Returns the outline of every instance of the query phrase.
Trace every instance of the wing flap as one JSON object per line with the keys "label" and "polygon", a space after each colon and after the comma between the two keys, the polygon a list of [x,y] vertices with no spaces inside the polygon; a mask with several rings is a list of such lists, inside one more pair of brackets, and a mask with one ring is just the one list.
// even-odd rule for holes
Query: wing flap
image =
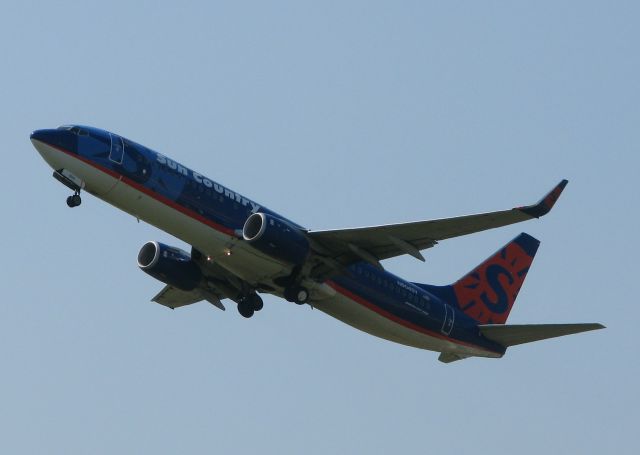
{"label": "wing flap", "polygon": [[602,324],[596,323],[579,323],[577,324],[536,324],[514,325],[500,325],[496,324],[484,325],[479,325],[480,332],[488,339],[506,347],[547,339],[557,337],[606,328]]}

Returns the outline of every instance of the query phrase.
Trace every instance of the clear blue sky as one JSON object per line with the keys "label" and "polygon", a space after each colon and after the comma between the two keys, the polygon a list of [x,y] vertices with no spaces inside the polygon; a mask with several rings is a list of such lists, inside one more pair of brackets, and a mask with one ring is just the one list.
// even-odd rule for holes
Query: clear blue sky
{"label": "clear blue sky", "polygon": [[[5,2],[0,20],[0,128],[3,140],[3,295],[0,317],[0,450],[4,453],[269,453],[457,453],[527,454],[550,453],[638,453],[639,392],[638,201],[640,99],[638,54],[640,11],[637,2],[310,2],[284,2],[60,2]],[[512,348],[502,360],[471,359],[443,366],[435,353],[403,347],[360,333],[317,311],[266,296],[265,309],[251,320],[201,304],[172,312],[149,301],[162,285],[136,269],[136,252],[145,241],[153,239],[181,245],[171,237],[87,195],[79,210],[65,207],[66,191],[27,140],[31,130],[75,122],[112,130],[166,154],[310,228],[325,229],[459,215],[534,202],[563,177],[571,181],[554,211],[542,220],[444,242],[427,252],[425,265],[409,257],[385,262],[388,269],[411,280],[442,284],[453,281],[523,229],[543,242],[511,317],[510,323],[603,322],[607,330]]]}

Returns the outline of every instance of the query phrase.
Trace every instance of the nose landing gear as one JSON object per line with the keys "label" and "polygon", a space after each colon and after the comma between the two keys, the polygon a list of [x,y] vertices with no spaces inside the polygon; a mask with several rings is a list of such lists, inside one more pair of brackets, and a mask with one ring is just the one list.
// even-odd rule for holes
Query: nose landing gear
{"label": "nose landing gear", "polygon": [[66,186],[70,189],[74,191],[73,195],[68,197],[66,201],[68,206],[71,208],[79,206],[81,203],[80,191],[84,184],[82,180],[65,169],[61,169],[53,172],[53,177],[60,182]]}
{"label": "nose landing gear", "polygon": [[81,203],[80,191],[78,189],[74,194],[74,195],[68,197],[66,201],[67,205],[71,208],[79,206]]}

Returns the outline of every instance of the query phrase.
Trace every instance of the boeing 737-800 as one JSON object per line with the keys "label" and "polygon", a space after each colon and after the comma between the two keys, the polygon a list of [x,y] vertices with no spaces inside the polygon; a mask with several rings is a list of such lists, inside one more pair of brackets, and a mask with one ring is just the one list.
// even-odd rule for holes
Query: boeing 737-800
{"label": "boeing 737-800", "polygon": [[451,285],[439,286],[409,282],[384,270],[381,260],[407,254],[424,261],[421,251],[436,245],[439,241],[541,217],[551,210],[567,183],[564,179],[538,203],[506,210],[451,218],[378,226],[320,231],[311,231],[172,159],[116,134],[92,127],[70,125],[34,131],[31,135],[33,145],[54,171],[53,176],[74,192],[66,201],[70,208],[81,204],[81,192],[87,192],[191,245],[190,252],[154,241],[144,244],[138,254],[138,265],[142,270],[166,285],[152,300],[172,309],[204,300],[224,310],[223,299],[234,301],[241,315],[248,319],[264,307],[259,293],[273,294],[300,305],[308,304],[360,330],[391,341],[440,353],[439,361],[450,362],[471,356],[501,358],[509,346],[601,328],[600,323],[578,324],[506,325],[506,321],[538,248],[539,241],[523,232],[473,270]]}

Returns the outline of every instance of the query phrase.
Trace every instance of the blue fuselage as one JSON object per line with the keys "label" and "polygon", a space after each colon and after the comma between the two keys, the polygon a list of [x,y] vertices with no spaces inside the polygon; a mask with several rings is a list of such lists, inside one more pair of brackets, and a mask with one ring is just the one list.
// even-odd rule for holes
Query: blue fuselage
{"label": "blue fuselage", "polygon": [[[110,199],[108,183],[93,184],[92,175],[87,174],[89,168],[140,195],[141,201],[152,201],[172,210],[174,219],[165,223],[140,209],[141,218],[199,248],[207,249],[198,239],[172,227],[181,224],[180,218],[189,223],[196,222],[216,231],[221,242],[236,245],[243,242],[241,232],[246,219],[254,213],[266,213],[285,219],[262,205],[163,155],[122,137],[96,128],[75,126],[52,130],[39,130],[33,133],[32,140],[42,155],[54,169],[73,166],[66,164],[73,160],[83,163],[70,170],[84,181],[85,190],[120,207],[120,200]],[[437,294],[375,267],[365,261],[349,265],[348,271],[330,276],[324,283],[335,291],[337,296],[357,304],[360,309],[345,310],[343,300],[333,299],[310,303],[321,310],[369,333],[409,345],[431,349],[429,344],[421,345],[420,337],[428,337],[443,345],[460,348],[460,352],[470,349],[490,357],[500,357],[506,350],[501,346],[481,336],[476,322],[457,308],[447,303]],[[372,321],[361,324],[357,319],[371,315]],[[273,286],[273,294],[282,295],[277,286]],[[253,281],[270,279],[263,276]],[[286,220],[291,225],[302,228],[293,222]],[[133,209],[124,209],[137,216]]]}

